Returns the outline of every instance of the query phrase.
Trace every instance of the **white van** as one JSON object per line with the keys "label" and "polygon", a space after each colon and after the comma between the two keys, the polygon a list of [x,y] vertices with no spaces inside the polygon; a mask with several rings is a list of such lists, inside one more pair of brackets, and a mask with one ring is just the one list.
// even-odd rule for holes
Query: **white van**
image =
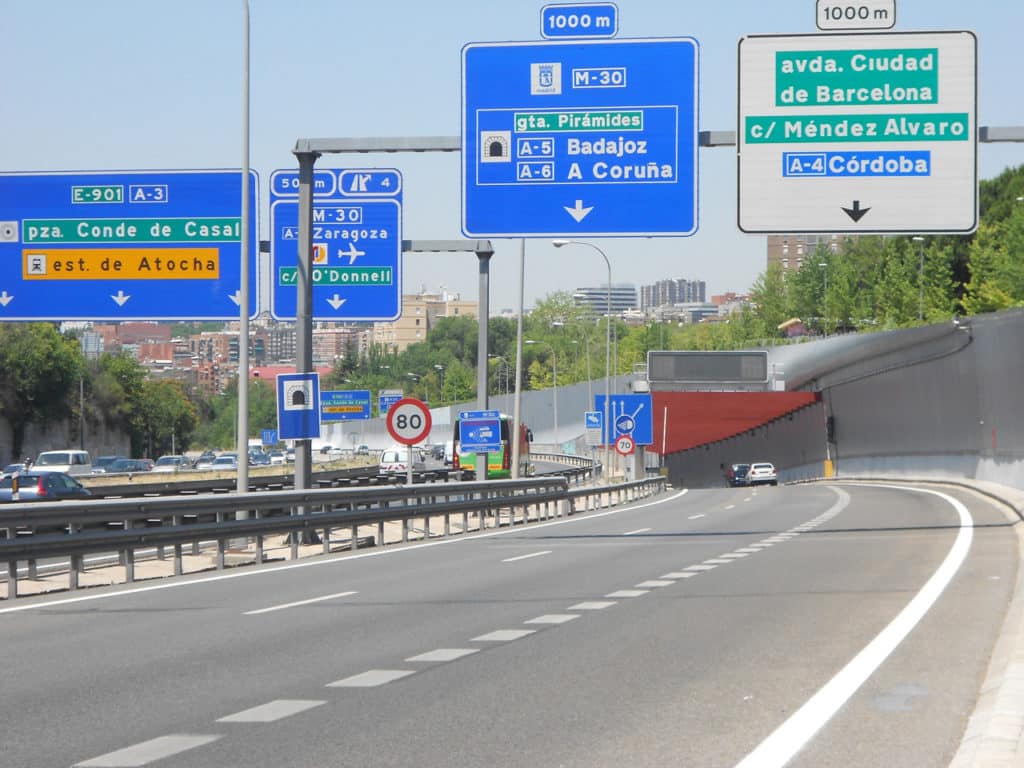
{"label": "white van", "polygon": [[33,466],[33,469],[64,472],[71,475],[87,475],[92,473],[93,469],[89,453],[83,450],[69,449],[45,451],[39,454]]}
{"label": "white van", "polygon": [[378,471],[380,475],[401,474],[407,474],[408,470],[410,449],[412,453],[412,468],[414,472],[423,472],[425,468],[425,462],[418,448],[411,449],[404,446],[394,445],[382,452],[379,460]]}

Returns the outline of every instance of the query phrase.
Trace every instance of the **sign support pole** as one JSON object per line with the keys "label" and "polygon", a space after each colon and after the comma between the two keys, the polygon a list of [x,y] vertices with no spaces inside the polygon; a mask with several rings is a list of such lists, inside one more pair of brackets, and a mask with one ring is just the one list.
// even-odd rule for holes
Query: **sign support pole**
{"label": "sign support pole", "polygon": [[[312,279],[311,270],[312,248],[313,188],[313,168],[319,153],[296,151],[299,164],[299,216],[296,327],[296,373],[312,373]],[[310,488],[312,481],[312,456],[310,440],[297,440],[294,485],[297,490]]]}

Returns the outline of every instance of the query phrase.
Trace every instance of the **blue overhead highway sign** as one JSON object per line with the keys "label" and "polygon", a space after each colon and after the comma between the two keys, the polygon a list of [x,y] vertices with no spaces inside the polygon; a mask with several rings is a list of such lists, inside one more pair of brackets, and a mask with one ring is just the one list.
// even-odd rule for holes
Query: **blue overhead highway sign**
{"label": "blue overhead highway sign", "polygon": [[[207,171],[101,171],[76,173],[0,174],[0,320],[226,320],[239,318],[241,293],[241,191],[240,170]],[[248,252],[250,317],[257,315],[256,251],[258,243],[257,176],[249,174],[251,238]]]}
{"label": "blue overhead highway sign", "polygon": [[556,40],[538,43],[474,43],[463,47],[462,164],[462,230],[467,237],[686,236],[697,230],[697,119],[698,43],[689,37],[676,39]]}
{"label": "blue overhead highway sign", "polygon": [[[314,177],[312,247],[313,319],[338,321],[393,320],[401,315],[402,181],[400,173],[393,169],[316,170]],[[297,170],[278,170],[271,175],[271,210],[272,316],[278,319],[295,319],[297,310],[298,235],[298,199]]]}

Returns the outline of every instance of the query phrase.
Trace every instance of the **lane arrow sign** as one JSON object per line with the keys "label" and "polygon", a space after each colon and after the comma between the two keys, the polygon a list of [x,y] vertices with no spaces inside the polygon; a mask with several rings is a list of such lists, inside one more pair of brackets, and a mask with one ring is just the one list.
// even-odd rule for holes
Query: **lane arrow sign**
{"label": "lane arrow sign", "polygon": [[353,242],[348,251],[340,250],[336,253],[340,257],[348,256],[350,265],[354,263],[357,257],[365,255],[365,251],[357,250]]}
{"label": "lane arrow sign", "polygon": [[0,305],[5,307],[13,300],[14,296],[8,294],[5,289],[0,295]]}
{"label": "lane arrow sign", "polygon": [[575,207],[571,208],[567,206],[563,206],[566,211],[572,216],[577,223],[581,222],[593,209],[593,206],[589,207],[583,207],[583,202],[580,198],[575,201]]}
{"label": "lane arrow sign", "polygon": [[336,292],[331,299],[327,299],[327,301],[332,307],[336,311],[345,303],[346,299],[342,299]]}
{"label": "lane arrow sign", "polygon": [[110,297],[120,306],[123,306],[132,296],[124,294],[123,290],[119,289],[118,294]]}
{"label": "lane arrow sign", "polygon": [[861,209],[859,200],[854,200],[852,209],[848,208],[842,208],[847,215],[855,222],[859,221],[870,209],[870,207],[862,208]]}

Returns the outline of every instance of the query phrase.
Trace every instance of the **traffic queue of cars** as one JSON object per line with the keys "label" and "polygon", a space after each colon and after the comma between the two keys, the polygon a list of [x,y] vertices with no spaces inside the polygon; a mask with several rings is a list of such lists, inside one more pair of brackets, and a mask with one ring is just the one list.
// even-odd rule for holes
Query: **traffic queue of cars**
{"label": "traffic queue of cars", "polygon": [[726,472],[726,478],[728,485],[732,487],[753,486],[768,484],[774,486],[778,484],[777,470],[770,462],[756,462],[751,464],[743,463],[732,464]]}

